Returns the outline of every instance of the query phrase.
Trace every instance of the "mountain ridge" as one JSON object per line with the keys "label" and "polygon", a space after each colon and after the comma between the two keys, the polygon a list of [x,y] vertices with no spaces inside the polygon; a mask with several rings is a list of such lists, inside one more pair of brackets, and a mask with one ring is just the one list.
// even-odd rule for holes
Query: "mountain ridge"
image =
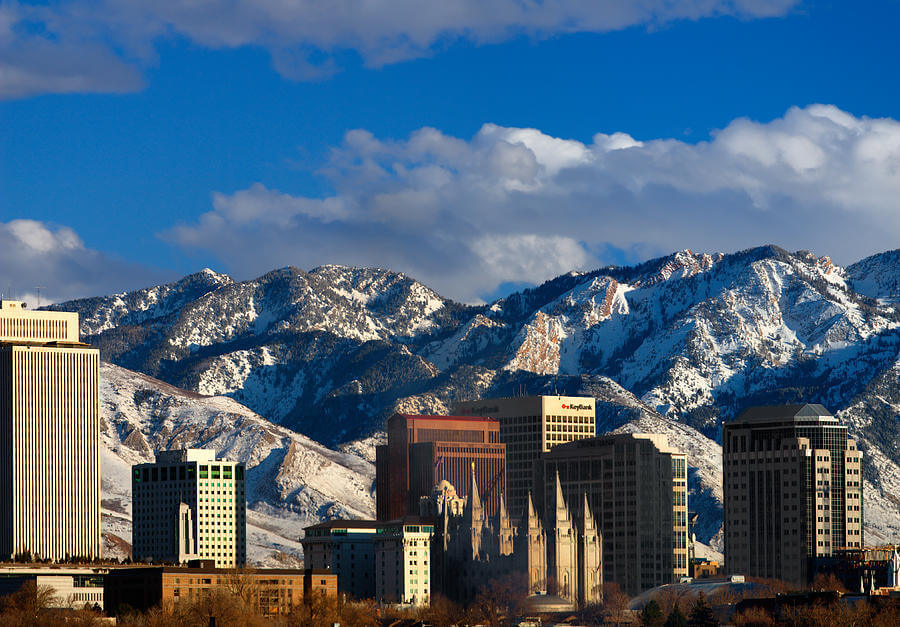
{"label": "mountain ridge", "polygon": [[[595,389],[624,400],[617,406],[598,396],[598,421],[618,429],[628,422],[682,425],[715,442],[723,422],[749,405],[788,402],[820,402],[846,421],[863,449],[871,451],[867,479],[878,503],[900,502],[894,476],[900,452],[890,439],[900,432],[900,315],[890,299],[899,268],[896,250],[873,256],[844,268],[806,251],[790,252],[769,244],[733,253],[698,254],[686,249],[639,265],[571,272],[479,307],[452,302],[407,275],[386,270],[327,265],[306,272],[289,266],[241,283],[211,272],[188,276],[185,283],[55,305],[82,313],[84,340],[100,347],[104,359],[199,393],[230,396],[268,419],[334,447],[379,433],[384,419],[394,411],[440,413],[456,400],[529,391],[574,393]],[[878,537],[895,537],[896,523],[878,513]]]}

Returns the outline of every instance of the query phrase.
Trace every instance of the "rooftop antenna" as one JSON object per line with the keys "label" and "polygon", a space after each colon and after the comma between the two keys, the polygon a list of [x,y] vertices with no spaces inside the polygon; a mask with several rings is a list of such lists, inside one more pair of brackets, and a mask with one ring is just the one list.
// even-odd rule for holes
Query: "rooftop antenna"
{"label": "rooftop antenna", "polygon": [[39,309],[41,305],[41,289],[46,289],[46,286],[34,286],[37,291],[37,305],[36,309]]}

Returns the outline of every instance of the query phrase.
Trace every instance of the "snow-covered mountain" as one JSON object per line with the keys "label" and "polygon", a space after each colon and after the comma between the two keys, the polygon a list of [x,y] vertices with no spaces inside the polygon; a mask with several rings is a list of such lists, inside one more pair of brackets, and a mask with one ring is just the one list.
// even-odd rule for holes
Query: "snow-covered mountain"
{"label": "snow-covered mountain", "polygon": [[230,398],[205,396],[179,389],[155,379],[103,362],[101,369],[101,468],[102,515],[106,554],[123,557],[131,540],[131,464],[153,461],[154,451],[190,447],[215,449],[224,458],[245,462],[247,468],[248,532],[248,558],[254,563],[271,565],[297,562],[301,553],[300,540],[303,527],[326,518],[345,517],[374,517],[374,466],[368,461],[351,453],[334,451],[288,429],[272,424]]}
{"label": "snow-covered mountain", "polygon": [[[866,507],[869,537],[900,540],[900,473],[900,314],[893,304],[900,276],[897,251],[876,255],[844,269],[807,252],[789,253],[773,245],[729,254],[700,255],[687,250],[639,265],[569,273],[485,306],[467,306],[449,301],[407,276],[385,270],[327,266],[307,272],[288,267],[242,283],[206,270],[167,286],[56,305],[82,314],[84,339],[100,347],[104,359],[198,393],[230,396],[265,418],[333,447],[376,434],[391,411],[442,413],[454,400],[526,392],[593,393],[598,400],[598,421],[607,428],[670,429],[686,450],[715,451],[713,456],[697,456],[697,504],[706,503],[710,520],[700,535],[715,544],[717,491],[716,445],[721,423],[749,405],[788,402],[819,402],[847,420],[866,455]],[[348,449],[365,453],[372,443],[361,442]]]}

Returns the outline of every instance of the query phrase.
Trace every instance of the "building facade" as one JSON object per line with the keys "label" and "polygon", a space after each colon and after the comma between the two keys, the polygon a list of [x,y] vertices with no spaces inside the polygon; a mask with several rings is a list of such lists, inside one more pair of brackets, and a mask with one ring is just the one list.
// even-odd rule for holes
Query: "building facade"
{"label": "building facade", "polygon": [[328,571],[284,569],[258,569],[236,571],[211,567],[211,561],[204,560],[187,567],[137,567],[113,569],[106,575],[104,589],[108,613],[115,616],[124,611],[146,611],[157,606],[170,609],[183,602],[194,601],[219,590],[241,596],[255,610],[267,616],[286,615],[294,607],[316,595],[334,598],[337,594],[336,576]]}
{"label": "building facade", "polygon": [[79,342],[77,313],[28,311],[21,302],[4,300],[0,304],[0,556],[7,558],[23,554],[58,561],[76,557],[91,559],[100,558],[99,379],[99,351]]}
{"label": "building facade", "polygon": [[510,519],[503,501],[493,519],[486,516],[480,501],[477,484],[472,476],[469,495],[462,516],[454,516],[445,507],[438,530],[440,540],[435,561],[437,565],[435,579],[441,582],[440,590],[445,595],[462,603],[470,603],[481,590],[495,580],[505,580],[521,587],[521,591],[532,600],[539,599],[545,602],[550,599],[564,611],[601,602],[603,579],[602,567],[603,555],[602,534],[595,524],[589,506],[582,500],[582,513],[579,517],[570,509],[557,482],[555,507],[543,517],[538,514],[530,495],[526,495],[526,512],[517,525]]}
{"label": "building facade", "polygon": [[421,606],[430,605],[432,591],[431,568],[431,544],[434,533],[434,524],[423,520],[408,519],[383,524],[379,529],[375,539],[376,600],[381,603]]}
{"label": "building facade", "polygon": [[848,438],[847,427],[843,425],[820,404],[752,407],[723,426],[723,466],[726,569],[732,573],[806,583],[812,576],[816,559],[831,556],[835,550],[862,548],[863,515],[861,457],[854,440]]}
{"label": "building facade", "polygon": [[572,504],[573,516],[583,516],[583,495],[593,511],[592,519],[603,538],[603,579],[618,584],[632,596],[655,586],[676,582],[688,574],[687,471],[685,454],[669,446],[666,436],[655,434],[618,434],[580,440],[557,446],[543,456],[542,469],[538,475],[544,512],[553,512],[559,500],[554,483],[559,482],[565,500]]}
{"label": "building facade", "polygon": [[104,610],[104,579],[109,570],[108,566],[81,566],[65,567],[30,564],[26,565],[9,565],[0,567],[0,596],[16,592],[28,583],[34,584],[37,589],[50,591],[49,607],[68,608],[80,609],[87,606]]}
{"label": "building facade", "polygon": [[301,539],[304,556],[304,563],[307,567],[315,569],[328,569],[336,575],[337,586],[339,591],[358,599],[376,598],[375,542],[378,530],[383,523],[364,520],[333,520],[324,522],[305,528],[305,536]]}
{"label": "building facade", "polygon": [[212,560],[218,568],[232,568],[246,564],[246,516],[245,471],[242,463],[216,459],[214,451],[202,448],[158,452],[155,462],[132,466],[133,526],[133,558],[137,561],[181,564],[194,559]]}
{"label": "building facade", "polygon": [[378,520],[387,521],[418,514],[420,497],[431,495],[432,488],[444,479],[456,486],[466,486],[473,465],[480,484],[486,486],[484,501],[489,514],[496,512],[500,496],[506,494],[506,446],[500,442],[500,424],[495,420],[476,417],[438,416],[424,416],[396,414],[387,421],[388,444],[376,448],[376,516]]}
{"label": "building facade", "polygon": [[302,541],[305,565],[315,569],[327,569],[335,574],[338,590],[355,598],[376,600],[381,603],[401,605],[426,605],[430,603],[432,586],[431,544],[434,533],[434,522],[429,519],[409,516],[395,521],[336,520],[320,523],[306,528]]}
{"label": "building facade", "polygon": [[462,416],[478,416],[494,418],[500,422],[500,441],[506,445],[507,457],[507,501],[510,512],[515,517],[523,516],[527,505],[528,493],[533,490],[535,464],[542,454],[558,444],[595,436],[595,403],[593,397],[541,396],[516,397],[487,399],[454,403],[451,408],[454,414]]}

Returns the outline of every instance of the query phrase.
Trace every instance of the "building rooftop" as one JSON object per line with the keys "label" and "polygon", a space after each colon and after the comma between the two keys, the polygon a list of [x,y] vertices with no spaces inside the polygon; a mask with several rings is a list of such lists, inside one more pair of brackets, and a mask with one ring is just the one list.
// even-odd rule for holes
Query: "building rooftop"
{"label": "building rooftop", "polygon": [[621,433],[619,434],[609,434],[588,438],[584,438],[555,445],[550,452],[551,457],[554,452],[560,454],[577,449],[588,449],[614,445],[617,441],[628,440],[644,440],[649,441],[662,453],[683,455],[684,452],[669,445],[667,436],[663,434],[631,433]]}
{"label": "building rooftop", "polygon": [[499,425],[499,421],[495,418],[475,416],[453,416],[431,415],[421,415],[401,414],[399,413],[394,415],[411,420],[444,421],[461,421],[486,422]]}
{"label": "building rooftop", "polygon": [[403,524],[435,524],[435,519],[427,517],[415,516],[407,516],[402,518],[388,521],[360,520],[333,520],[321,522],[304,528],[305,531],[311,530],[330,529],[376,529]]}
{"label": "building rooftop", "polygon": [[232,574],[249,575],[301,575],[307,572],[316,575],[334,574],[330,569],[296,569],[242,568],[238,570],[232,568],[198,567],[166,565],[154,565],[140,564],[142,565],[114,566],[109,569],[108,575],[123,574],[128,574],[140,571],[149,571],[169,573],[221,574],[226,575]]}
{"label": "building rooftop", "polygon": [[732,421],[737,423],[746,422],[770,422],[775,421],[800,422],[811,418],[826,422],[839,422],[822,404],[791,404],[789,405],[765,406],[756,406],[748,408]]}
{"label": "building rooftop", "polygon": [[187,448],[189,449],[179,449],[156,452],[156,463],[204,462],[227,461],[229,460],[216,459],[216,451],[209,449]]}

